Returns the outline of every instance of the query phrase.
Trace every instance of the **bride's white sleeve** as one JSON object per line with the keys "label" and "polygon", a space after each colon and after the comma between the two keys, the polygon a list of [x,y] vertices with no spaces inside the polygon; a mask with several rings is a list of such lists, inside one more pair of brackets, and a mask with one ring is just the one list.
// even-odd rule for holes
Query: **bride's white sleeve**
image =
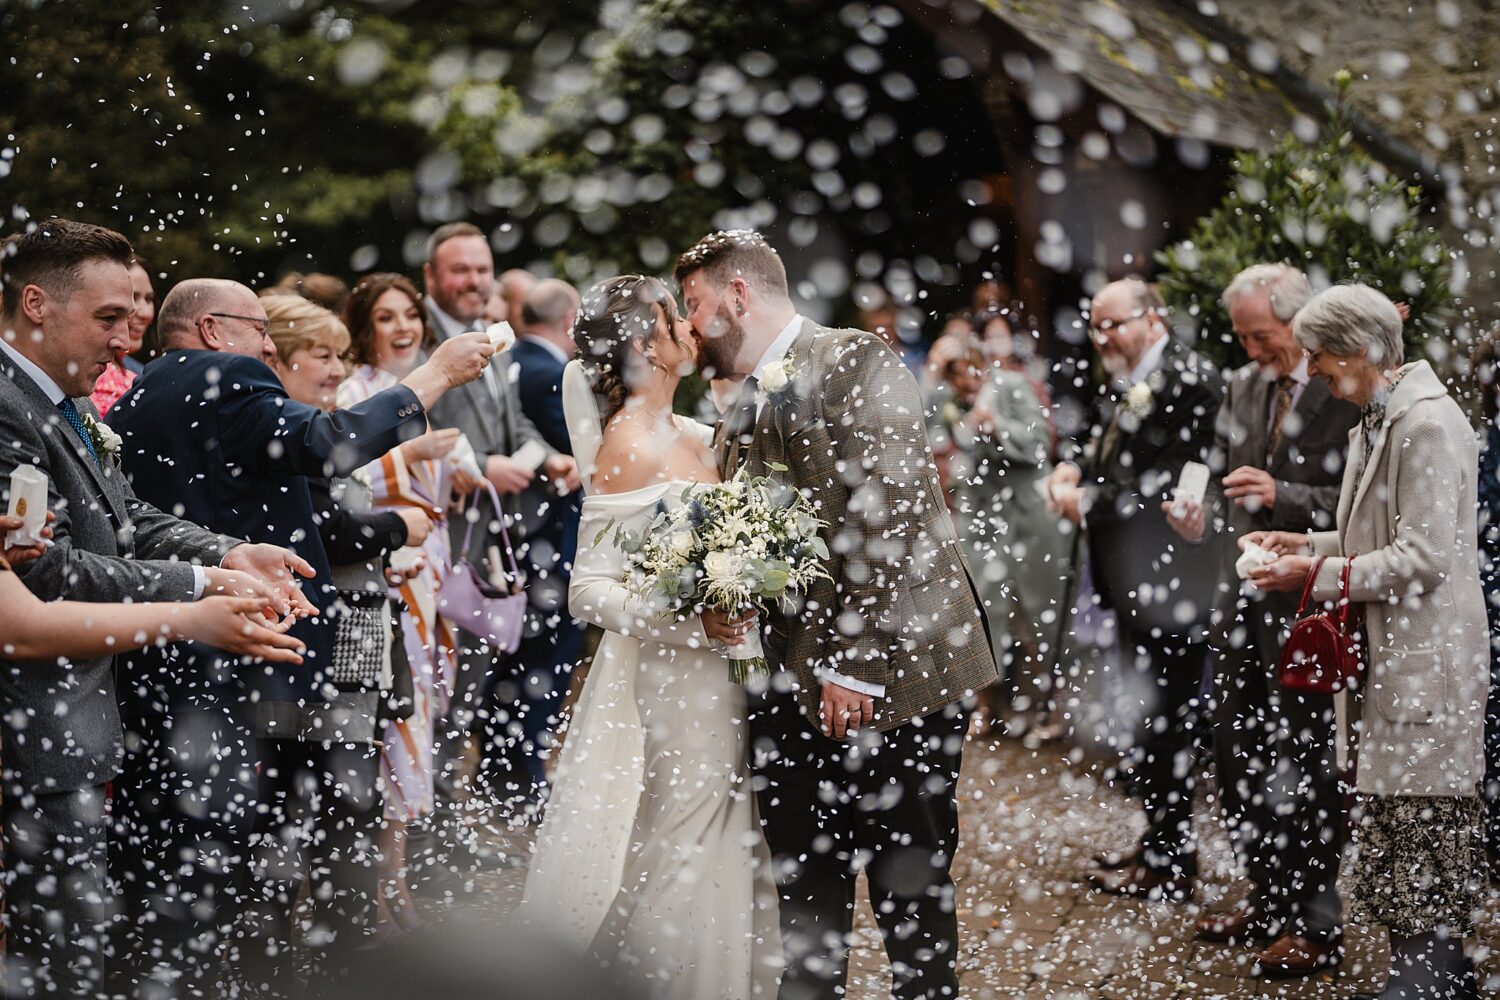
{"label": "bride's white sleeve", "polygon": [[579,526],[579,542],[569,589],[569,609],[573,617],[611,632],[634,638],[697,649],[707,649],[708,641],[698,616],[678,617],[655,608],[624,585],[626,559],[613,540],[613,526],[609,518],[593,515],[586,510]]}

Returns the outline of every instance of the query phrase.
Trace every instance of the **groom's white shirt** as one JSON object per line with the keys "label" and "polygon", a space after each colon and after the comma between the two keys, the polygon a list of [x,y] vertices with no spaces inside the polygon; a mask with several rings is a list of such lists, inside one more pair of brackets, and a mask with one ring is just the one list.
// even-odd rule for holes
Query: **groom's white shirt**
{"label": "groom's white shirt", "polygon": [[[807,320],[797,313],[771,343],[750,374],[759,382],[763,381],[765,369],[786,357]],[[822,678],[855,692],[873,697],[885,697],[886,685],[866,682],[846,677],[826,666],[821,669]],[[756,407],[757,419],[764,407],[764,397],[758,397]]]}

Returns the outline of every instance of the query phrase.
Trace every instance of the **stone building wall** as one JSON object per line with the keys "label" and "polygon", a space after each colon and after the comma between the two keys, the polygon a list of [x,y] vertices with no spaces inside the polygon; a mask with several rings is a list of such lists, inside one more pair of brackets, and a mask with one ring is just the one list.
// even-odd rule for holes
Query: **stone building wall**
{"label": "stone building wall", "polygon": [[1272,46],[1283,64],[1314,82],[1326,84],[1340,68],[1353,73],[1350,95],[1357,107],[1389,132],[1441,163],[1446,180],[1442,230],[1451,248],[1462,254],[1461,269],[1468,271],[1462,294],[1470,324],[1482,332],[1500,323],[1500,91],[1500,0],[1197,0],[1200,11],[1217,14],[1242,33]]}

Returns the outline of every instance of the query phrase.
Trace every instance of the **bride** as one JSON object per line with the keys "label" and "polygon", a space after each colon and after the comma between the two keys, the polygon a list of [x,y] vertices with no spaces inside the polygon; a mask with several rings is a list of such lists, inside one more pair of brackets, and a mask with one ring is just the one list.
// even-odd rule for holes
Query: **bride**
{"label": "bride", "polygon": [[565,370],[563,392],[569,431],[586,489],[569,599],[572,614],[605,630],[574,714],[526,882],[520,913],[645,985],[653,997],[691,1000],[775,995],[781,954],[774,890],[749,778],[745,691],[730,681],[726,657],[711,646],[699,618],[664,615],[624,587],[625,558],[615,543],[619,530],[643,531],[663,504],[675,504],[694,484],[718,481],[706,426],[673,414],[672,400],[682,374],[694,369],[695,344],[667,286],[656,278],[623,275],[598,284],[585,296],[574,332],[581,356]]}

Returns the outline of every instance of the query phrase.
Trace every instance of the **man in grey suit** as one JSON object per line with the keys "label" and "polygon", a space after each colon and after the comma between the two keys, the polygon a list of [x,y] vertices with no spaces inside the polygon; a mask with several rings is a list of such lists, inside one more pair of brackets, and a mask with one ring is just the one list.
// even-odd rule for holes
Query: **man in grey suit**
{"label": "man in grey suit", "polygon": [[[48,508],[56,514],[53,543],[41,558],[16,568],[28,588],[40,598],[99,602],[195,600],[206,591],[255,594],[279,611],[308,606],[292,583],[292,571],[312,575],[306,562],[275,546],[249,545],[166,514],[137,498],[118,466],[118,439],[101,424],[89,397],[100,374],[128,347],[128,320],[133,308],[129,242],[117,232],[55,218],[5,241],[0,279],[0,476],[23,464],[37,467],[49,480]],[[86,660],[0,661],[0,714],[4,720],[4,849],[10,929],[6,995],[55,994],[78,997],[101,988],[100,930],[110,911],[105,876],[104,785],[118,773],[122,736],[111,657]]]}
{"label": "man in grey suit", "polygon": [[[498,543],[502,516],[511,527],[513,544],[520,545],[525,539],[518,536],[519,497],[537,478],[564,483],[570,493],[579,486],[575,460],[553,448],[523,413],[514,381],[514,365],[492,365],[481,379],[453,391],[428,412],[433,428],[459,428],[472,445],[482,472],[501,497],[501,511],[482,493],[473,497],[464,517],[450,519],[455,560],[467,559],[483,569],[486,550]],[[438,227],[429,238],[423,273],[429,317],[439,342],[462,332],[484,330],[483,313],[495,281],[493,255],[484,234],[471,223],[457,222]],[[477,637],[463,633],[459,672],[448,715],[438,727],[439,752],[435,766],[438,798],[452,808],[461,795],[457,771],[462,746],[497,674],[498,653]],[[545,456],[538,468],[515,460],[514,456],[528,444]],[[470,552],[461,551],[468,519],[476,519],[482,531],[476,531]],[[495,798],[525,797],[526,789],[495,790]],[[524,739],[518,722],[507,726],[508,739]],[[491,747],[480,747],[481,762],[495,752]]]}
{"label": "man in grey suit", "polygon": [[[1242,585],[1234,568],[1239,548],[1225,543],[1210,636],[1215,662],[1215,758],[1220,794],[1234,845],[1253,885],[1247,897],[1228,912],[1205,915],[1197,924],[1197,936],[1208,941],[1270,945],[1255,957],[1263,976],[1306,976],[1337,962],[1342,930],[1336,883],[1341,845],[1342,801],[1335,764],[1332,697],[1283,688],[1276,679],[1282,641],[1298,603],[1297,593],[1264,593]],[[1332,527],[1350,430],[1359,419],[1359,408],[1331,397],[1326,381],[1309,377],[1307,360],[1292,337],[1291,320],[1312,295],[1307,277],[1287,264],[1262,264],[1239,273],[1223,294],[1233,327],[1251,362],[1232,373],[1216,425],[1215,470],[1222,478],[1212,483],[1205,504],[1164,505],[1172,528],[1190,542],[1218,534],[1236,538],[1259,530],[1309,531]]]}

